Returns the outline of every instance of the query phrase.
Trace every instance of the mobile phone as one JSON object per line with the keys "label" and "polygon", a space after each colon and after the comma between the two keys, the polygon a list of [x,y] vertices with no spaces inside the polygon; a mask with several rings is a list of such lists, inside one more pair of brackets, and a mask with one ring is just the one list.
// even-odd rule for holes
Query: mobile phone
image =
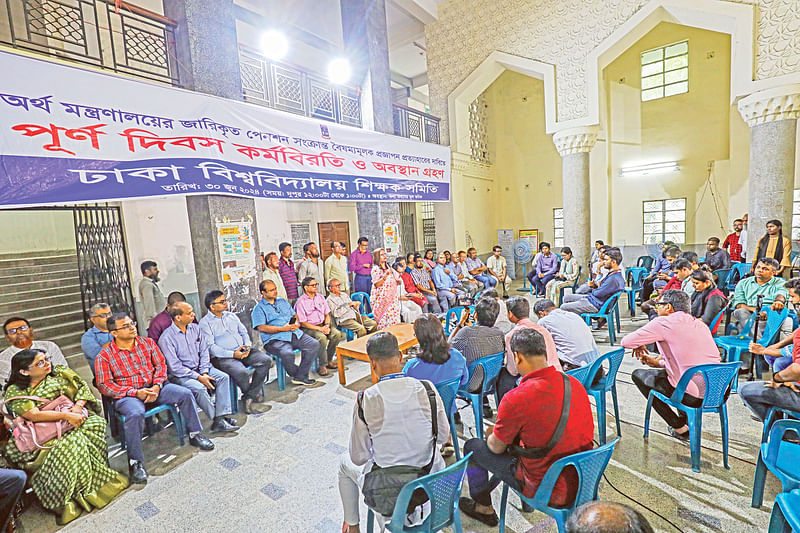
{"label": "mobile phone", "polygon": [[295,324],[297,319],[296,316],[292,316],[289,322],[290,326],[292,324]]}

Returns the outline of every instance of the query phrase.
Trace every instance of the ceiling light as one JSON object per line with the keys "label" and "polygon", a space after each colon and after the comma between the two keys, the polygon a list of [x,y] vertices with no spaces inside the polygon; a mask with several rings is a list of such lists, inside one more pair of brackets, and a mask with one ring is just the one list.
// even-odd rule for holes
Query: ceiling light
{"label": "ceiling light", "polygon": [[330,81],[335,84],[345,84],[349,81],[351,74],[351,67],[347,58],[336,58],[330,62],[327,70],[327,74]]}
{"label": "ceiling light", "polygon": [[268,30],[262,35],[261,44],[262,53],[269,59],[274,60],[280,60],[287,54],[289,45],[286,36],[281,32],[277,30]]}
{"label": "ceiling light", "polygon": [[670,161],[668,162],[663,162],[637,166],[626,167],[620,168],[620,177],[640,176],[656,174],[660,174],[681,170],[677,161]]}

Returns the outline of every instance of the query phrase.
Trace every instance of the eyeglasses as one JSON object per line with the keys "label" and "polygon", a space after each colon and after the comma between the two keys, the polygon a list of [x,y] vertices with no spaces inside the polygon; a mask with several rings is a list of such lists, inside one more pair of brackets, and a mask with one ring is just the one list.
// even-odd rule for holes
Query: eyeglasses
{"label": "eyeglasses", "polygon": [[95,317],[102,318],[107,318],[111,316],[112,316],[112,312],[108,312],[104,313],[101,313],[95,314],[93,318]]}
{"label": "eyeglasses", "polygon": [[227,302],[226,298],[218,301],[212,302],[212,305],[219,305],[226,304]]}
{"label": "eyeglasses", "polygon": [[30,326],[26,325],[22,326],[20,326],[16,328],[13,328],[6,330],[6,333],[10,335],[16,334],[18,332],[22,332],[30,330]]}
{"label": "eyeglasses", "polygon": [[308,286],[314,287],[318,286],[318,283],[309,283]]}
{"label": "eyeglasses", "polygon": [[666,302],[655,302],[654,305],[655,307],[659,307],[664,306],[671,305],[670,303]]}
{"label": "eyeglasses", "polygon": [[117,331],[127,329],[136,329],[137,324],[135,321],[129,322],[131,323],[121,325],[113,330],[110,331]]}
{"label": "eyeglasses", "polygon": [[37,362],[33,363],[33,367],[34,366],[41,368],[45,367],[46,365],[50,363],[51,359],[50,355],[45,355],[42,359]]}

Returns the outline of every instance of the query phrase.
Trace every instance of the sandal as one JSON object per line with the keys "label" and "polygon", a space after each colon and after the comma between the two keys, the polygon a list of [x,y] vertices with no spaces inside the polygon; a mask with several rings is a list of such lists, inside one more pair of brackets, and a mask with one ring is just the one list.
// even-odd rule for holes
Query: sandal
{"label": "sandal", "polygon": [[459,500],[459,508],[464,514],[489,526],[490,527],[496,527],[499,522],[497,514],[494,511],[490,514],[486,514],[476,511],[475,506],[476,506],[476,502],[470,498],[462,497]]}
{"label": "sandal", "polygon": [[327,368],[333,370],[338,370],[338,366],[337,362],[330,362],[325,365],[326,367]]}
{"label": "sandal", "polygon": [[326,366],[322,366],[317,370],[317,374],[320,376],[325,377],[329,375],[330,375],[330,373],[327,368]]}

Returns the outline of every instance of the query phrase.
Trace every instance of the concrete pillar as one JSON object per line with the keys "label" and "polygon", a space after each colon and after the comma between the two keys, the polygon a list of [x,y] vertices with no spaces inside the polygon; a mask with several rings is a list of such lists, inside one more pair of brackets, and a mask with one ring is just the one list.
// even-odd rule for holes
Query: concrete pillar
{"label": "concrete pillar", "polygon": [[592,246],[590,206],[590,196],[589,153],[597,140],[597,126],[566,129],[555,133],[552,138],[562,158],[562,200],[564,219],[564,243],[571,248],[575,257],[583,267],[582,277],[587,273],[586,265],[590,257]]}
{"label": "concrete pillar", "polygon": [[744,119],[751,128],[748,203],[749,224],[748,229],[747,256],[748,260],[754,259],[758,241],[766,232],[765,225],[768,220],[777,219],[783,221],[784,235],[790,236],[792,222],[797,120],[800,115],[800,83],[756,92],[740,100],[738,107]]}
{"label": "concrete pillar", "polygon": [[[189,89],[234,100],[243,100],[233,0],[164,0],[165,15],[177,21],[176,36],[176,47],[181,85]],[[216,222],[252,220],[251,232],[255,251],[259,250],[255,203],[253,199],[216,195],[200,195],[186,197],[197,283],[201,302],[206,292],[213,289],[222,289],[222,268],[219,255]],[[250,325],[250,311],[260,297],[257,286],[259,279],[258,272],[255,268],[247,281],[230,284],[225,289],[230,308],[239,315],[246,325]],[[206,309],[196,309],[198,316],[205,314]]]}
{"label": "concrete pillar", "polygon": [[[392,90],[390,84],[390,77],[385,0],[341,0],[341,13],[345,53],[351,62],[355,79],[362,86],[362,108],[367,116],[363,117],[364,126],[383,133],[394,134],[392,103]],[[387,223],[400,225],[400,210],[398,202],[357,202],[357,208],[359,236],[368,237],[370,250],[383,246],[383,225]]]}

